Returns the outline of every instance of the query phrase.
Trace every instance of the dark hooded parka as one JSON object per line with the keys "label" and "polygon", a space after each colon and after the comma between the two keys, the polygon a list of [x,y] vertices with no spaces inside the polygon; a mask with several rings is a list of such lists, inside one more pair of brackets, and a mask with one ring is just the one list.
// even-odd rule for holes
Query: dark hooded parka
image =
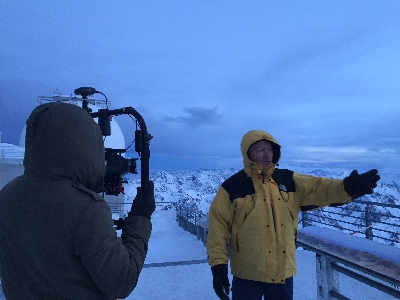
{"label": "dark hooded parka", "polygon": [[[301,207],[309,205],[324,206],[334,203],[345,203],[350,202],[352,198],[345,192],[342,179],[328,179],[304,175],[289,170],[275,168],[280,158],[280,146],[274,138],[265,131],[253,130],[245,134],[241,143],[241,150],[243,157],[244,169],[227,179],[220,187],[211,205],[209,213],[209,230],[207,240],[207,249],[210,266],[228,263],[228,255],[226,247],[229,240],[231,273],[238,278],[271,283],[284,283],[286,278],[292,277],[296,273],[295,252],[295,240],[298,228],[298,213]],[[261,140],[272,142],[273,156],[273,162],[264,168],[258,163],[250,161],[247,153],[251,144]]]}
{"label": "dark hooded parka", "polygon": [[98,193],[103,190],[103,179],[105,172],[105,160],[103,138],[99,127],[85,110],[75,105],[63,103],[47,103],[35,108],[26,122],[26,135],[24,164],[25,170],[23,174],[6,185],[0,192],[0,272],[3,290],[7,299],[111,299],[124,298],[129,295],[136,285],[146,255],[151,229],[150,220],[141,216],[127,218],[126,225],[122,231],[122,238],[117,237],[110,211],[106,202]]}

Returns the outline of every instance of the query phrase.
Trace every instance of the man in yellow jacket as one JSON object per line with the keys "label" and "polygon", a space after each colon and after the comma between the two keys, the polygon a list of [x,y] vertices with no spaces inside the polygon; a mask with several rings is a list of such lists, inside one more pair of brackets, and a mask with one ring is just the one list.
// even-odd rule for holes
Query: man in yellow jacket
{"label": "man in yellow jacket", "polygon": [[299,174],[290,170],[275,168],[281,155],[279,143],[269,134],[261,130],[251,130],[244,135],[241,142],[241,150],[243,157],[244,169],[233,175],[222,183],[211,205],[209,213],[209,229],[207,241],[207,250],[213,277],[213,288],[220,299],[229,299],[228,258],[227,244],[229,243],[231,272],[233,276],[232,289],[232,300],[250,300],[268,299],[293,300],[293,277],[296,273],[295,250],[295,240],[297,233],[298,211],[333,204],[344,204],[366,194],[371,194],[377,182],[380,178],[375,169],[360,175],[356,170],[343,180],[322,178]]}

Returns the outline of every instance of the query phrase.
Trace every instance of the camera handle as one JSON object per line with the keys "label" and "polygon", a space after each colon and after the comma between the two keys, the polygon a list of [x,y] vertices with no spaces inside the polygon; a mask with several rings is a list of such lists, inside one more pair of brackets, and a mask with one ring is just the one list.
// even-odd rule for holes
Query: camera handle
{"label": "camera handle", "polygon": [[148,191],[150,173],[149,169],[150,159],[150,151],[149,147],[150,141],[152,137],[148,133],[146,124],[143,118],[134,108],[130,107],[123,108],[110,110],[108,109],[101,109],[97,112],[88,112],[92,118],[99,118],[99,124],[101,119],[109,119],[110,116],[116,116],[120,115],[125,114],[133,115],[139,124],[141,130],[135,132],[135,151],[141,154],[141,188],[144,197]]}

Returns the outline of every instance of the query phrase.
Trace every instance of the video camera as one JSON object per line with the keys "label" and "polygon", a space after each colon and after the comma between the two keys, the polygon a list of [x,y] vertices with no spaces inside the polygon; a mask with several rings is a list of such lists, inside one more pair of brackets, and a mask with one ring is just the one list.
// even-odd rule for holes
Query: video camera
{"label": "video camera", "polygon": [[[147,194],[149,179],[149,163],[150,153],[149,146],[152,136],[148,134],[146,125],[141,115],[133,107],[127,107],[119,109],[109,110],[108,107],[105,109],[100,109],[96,112],[92,112],[88,105],[90,103],[95,104],[87,97],[97,93],[102,94],[106,99],[107,105],[107,97],[102,93],[91,87],[81,87],[74,90],[74,94],[82,96],[82,108],[88,112],[92,118],[98,118],[98,123],[104,137],[111,135],[111,117],[126,114],[134,117],[137,125],[141,128],[135,130],[135,150],[139,155],[141,162],[141,187],[143,195]],[[105,154],[106,172],[104,180],[104,192],[108,195],[117,195],[124,192],[123,188],[124,178],[124,174],[129,173],[137,174],[136,158],[126,158],[122,156],[126,149],[117,149],[105,148]]]}

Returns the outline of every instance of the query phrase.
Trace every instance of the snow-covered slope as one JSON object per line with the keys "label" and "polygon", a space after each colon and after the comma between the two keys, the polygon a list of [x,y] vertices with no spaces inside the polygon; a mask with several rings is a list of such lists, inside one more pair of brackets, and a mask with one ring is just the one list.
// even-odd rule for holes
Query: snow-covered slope
{"label": "snow-covered slope", "polygon": [[[210,204],[222,182],[239,170],[231,169],[197,169],[199,170],[176,171],[162,171],[154,172],[149,175],[155,184],[155,193],[156,201],[161,202],[177,202],[187,207],[191,207],[195,210],[204,214],[207,214]],[[394,204],[400,205],[400,174],[388,173],[380,173],[381,179],[379,182],[374,194],[365,196],[361,199],[375,202]],[[292,169],[304,174],[329,178],[343,178],[349,175],[352,170],[338,169],[325,169],[303,168],[300,170]],[[128,175],[128,183],[125,189],[126,191],[125,202],[131,202],[136,194],[136,187],[140,185],[140,175]]]}

